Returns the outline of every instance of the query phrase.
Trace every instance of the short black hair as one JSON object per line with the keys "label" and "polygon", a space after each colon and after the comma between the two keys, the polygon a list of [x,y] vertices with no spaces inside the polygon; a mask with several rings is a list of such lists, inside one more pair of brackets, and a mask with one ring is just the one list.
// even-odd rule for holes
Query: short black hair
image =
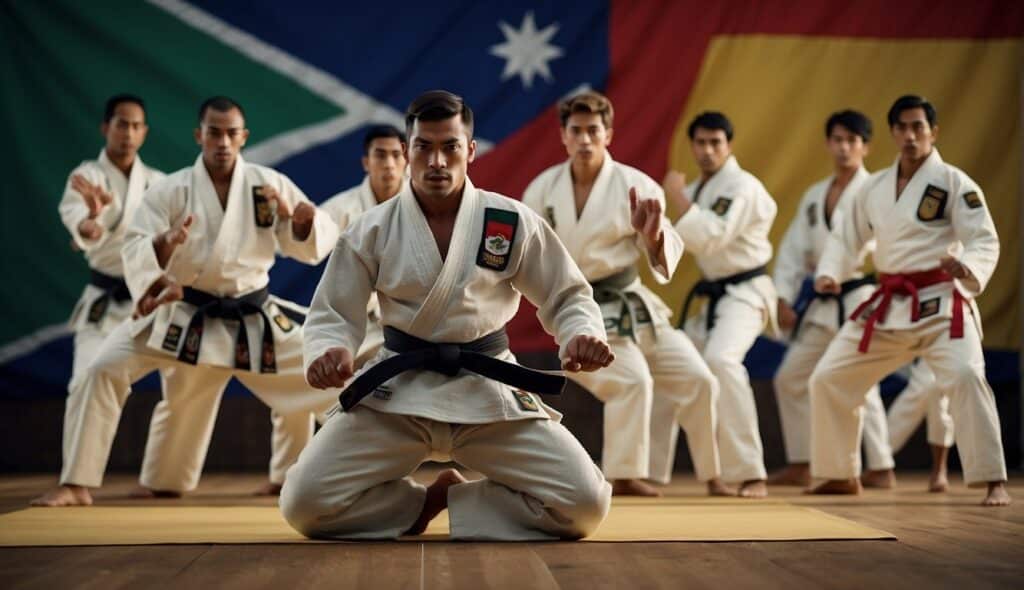
{"label": "short black hair", "polygon": [[413,124],[417,121],[441,121],[459,115],[467,131],[468,139],[473,139],[473,113],[462,97],[444,90],[432,90],[424,93],[417,97],[409,106],[406,112],[406,133],[411,136]]}
{"label": "short black hair", "polygon": [[131,94],[123,93],[112,96],[106,101],[103,122],[108,124],[115,114],[117,106],[124,103],[132,103],[136,104],[142,109],[144,114],[146,111],[145,104],[142,98]]}
{"label": "short black hair", "polygon": [[733,127],[729,120],[723,113],[715,111],[707,111],[701,113],[695,117],[688,127],[688,136],[692,140],[698,127],[710,130],[723,130],[726,136],[727,141],[731,141],[733,137]]}
{"label": "short black hair", "polygon": [[363,140],[363,147],[364,155],[369,155],[369,151],[373,141],[377,139],[386,138],[397,138],[403,144],[407,144],[407,135],[397,128],[391,125],[376,125],[369,128],[365,134]]}
{"label": "short black hair", "polygon": [[227,112],[234,108],[238,110],[242,116],[243,120],[245,119],[245,113],[242,107],[237,101],[225,96],[214,96],[207,99],[200,105],[198,113],[198,121],[201,125],[207,110],[212,109],[221,112]]}
{"label": "short black hair", "polygon": [[838,124],[856,135],[860,136],[865,143],[869,143],[872,136],[872,124],[870,119],[862,113],[848,109],[833,113],[827,120],[825,128],[825,134],[826,138],[830,137],[834,127]]}
{"label": "short black hair", "polygon": [[899,117],[903,111],[918,108],[922,108],[930,127],[934,127],[937,123],[937,113],[933,105],[926,99],[917,95],[904,95],[897,99],[893,104],[888,113],[888,121],[890,128],[896,125],[899,121]]}

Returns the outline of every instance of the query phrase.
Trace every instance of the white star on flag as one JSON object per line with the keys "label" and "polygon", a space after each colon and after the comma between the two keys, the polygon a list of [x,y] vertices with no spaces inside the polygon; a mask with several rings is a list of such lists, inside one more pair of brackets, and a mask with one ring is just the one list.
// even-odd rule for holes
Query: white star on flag
{"label": "white star on flag", "polygon": [[525,88],[531,88],[534,77],[538,74],[549,83],[553,80],[549,67],[548,62],[563,56],[563,51],[558,47],[548,43],[560,28],[556,21],[538,32],[532,10],[528,11],[524,16],[520,29],[516,29],[504,21],[500,21],[498,25],[505,37],[505,42],[491,47],[490,54],[507,59],[501,78],[504,81],[518,74]]}

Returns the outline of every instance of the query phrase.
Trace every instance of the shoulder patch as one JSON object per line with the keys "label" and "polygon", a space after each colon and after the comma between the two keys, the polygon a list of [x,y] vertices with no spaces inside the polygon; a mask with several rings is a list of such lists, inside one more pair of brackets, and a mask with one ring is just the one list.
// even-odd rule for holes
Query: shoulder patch
{"label": "shoulder patch", "polygon": [[723,196],[717,198],[713,204],[710,209],[715,213],[720,216],[724,216],[728,211],[733,201],[734,200]]}
{"label": "shoulder patch", "polygon": [[806,211],[808,224],[812,228],[816,226],[817,220],[817,203],[812,203],[807,207]]}
{"label": "shoulder patch", "polygon": [[948,191],[929,184],[926,188],[922,196],[918,207],[917,214],[918,219],[922,221],[928,222],[943,218],[945,208],[948,198]]}
{"label": "shoulder patch", "polygon": [[515,211],[493,208],[486,208],[484,215],[484,227],[478,251],[477,265],[494,270],[501,271],[507,269],[518,227],[519,215]]}
{"label": "shoulder patch", "polygon": [[971,191],[964,194],[963,198],[966,204],[970,209],[974,209],[981,208],[983,204],[982,200],[976,191]]}

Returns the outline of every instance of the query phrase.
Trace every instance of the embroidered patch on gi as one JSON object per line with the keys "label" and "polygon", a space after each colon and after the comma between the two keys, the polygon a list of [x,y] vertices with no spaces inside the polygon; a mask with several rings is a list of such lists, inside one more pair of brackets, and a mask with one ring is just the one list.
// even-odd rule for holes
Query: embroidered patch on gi
{"label": "embroidered patch on gi", "polygon": [[728,211],[731,206],[733,199],[728,198],[724,197],[718,197],[711,207],[711,210],[715,213],[720,216],[724,216]]}
{"label": "embroidered patch on gi", "polygon": [[294,323],[286,315],[282,314],[278,314],[273,317],[274,321],[283,332],[290,332],[294,327]]}
{"label": "embroidered patch on gi", "polygon": [[477,265],[499,271],[503,271],[507,268],[511,255],[511,248],[514,242],[519,220],[517,212],[487,207],[484,214],[484,228],[477,259]]}
{"label": "embroidered patch on gi", "polygon": [[555,229],[556,224],[555,219],[554,207],[548,205],[545,209],[545,214],[548,222],[551,228]]}
{"label": "embroidered patch on gi", "polygon": [[191,364],[196,364],[198,357],[202,339],[202,327],[197,325],[187,330],[184,346],[179,358],[184,361]]}
{"label": "embroidered patch on gi", "polygon": [[235,367],[240,369],[247,370],[251,367],[249,348],[247,343],[243,340],[238,340],[236,343],[235,358]]}
{"label": "embroidered patch on gi", "polygon": [[264,342],[262,346],[261,366],[260,373],[277,373],[276,368],[276,355],[272,342]]}
{"label": "embroidered patch on gi", "polygon": [[922,319],[939,313],[940,307],[940,297],[930,299],[919,302],[919,318]]}
{"label": "embroidered patch on gi", "polygon": [[618,324],[619,322],[618,318],[610,317],[604,317],[604,323],[606,332],[609,332],[613,330],[618,328]]}
{"label": "embroidered patch on gi", "polygon": [[815,227],[817,222],[817,203],[811,203],[806,210],[808,225],[811,227]]}
{"label": "embroidered patch on gi", "polygon": [[963,198],[966,204],[970,209],[974,209],[982,207],[983,203],[980,196],[974,191],[963,194]]}
{"label": "embroidered patch on gi", "polygon": [[518,404],[523,411],[539,411],[539,406],[531,394],[520,390],[513,390],[514,397],[515,397]]}
{"label": "embroidered patch on gi", "polygon": [[92,305],[90,306],[87,318],[88,322],[93,323],[97,323],[102,319],[106,312],[109,304],[110,297],[106,296],[103,296],[94,301]]}
{"label": "embroidered patch on gi", "polygon": [[182,327],[176,324],[171,324],[168,328],[163,341],[162,346],[163,349],[171,352],[176,352],[183,329]]}
{"label": "embroidered patch on gi", "polygon": [[372,394],[374,398],[383,401],[389,401],[392,397],[393,393],[391,389],[385,386],[380,386],[374,390],[373,394]]}
{"label": "embroidered patch on gi", "polygon": [[270,205],[270,201],[263,193],[263,185],[252,187],[252,193],[254,205],[254,213],[256,226],[265,228],[273,226],[274,218],[274,211]]}
{"label": "embroidered patch on gi", "polygon": [[926,188],[919,204],[917,212],[917,216],[919,220],[927,222],[944,218],[944,211],[948,197],[948,192],[938,187],[929,184]]}

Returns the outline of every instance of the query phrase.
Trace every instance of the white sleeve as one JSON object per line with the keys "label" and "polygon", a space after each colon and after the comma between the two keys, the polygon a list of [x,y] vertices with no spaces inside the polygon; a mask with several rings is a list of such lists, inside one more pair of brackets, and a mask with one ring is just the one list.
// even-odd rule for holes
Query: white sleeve
{"label": "white sleeve", "polygon": [[636,237],[637,247],[644,252],[649,268],[653,271],[652,275],[659,284],[665,284],[669,283],[677,268],[684,251],[684,243],[682,238],[673,226],[666,213],[666,201],[662,187],[649,178],[645,178],[643,185],[637,187],[641,197],[646,198],[654,198],[658,200],[662,208],[661,228],[663,236],[661,253],[667,266],[663,266],[657,261],[651,258],[651,254],[644,244],[643,239],[638,233]]}
{"label": "white sleeve", "polygon": [[362,251],[358,244],[361,240],[348,230],[338,240],[314,294],[303,329],[304,370],[330,348],[341,347],[349,351],[354,358],[365,336],[367,317],[367,304],[372,293],[379,267],[375,258]]}
{"label": "white sleeve", "polygon": [[756,195],[751,194],[756,187],[747,186],[730,197],[717,197],[708,209],[694,203],[689,209],[675,224],[676,229],[690,250],[698,255],[711,256],[732,242],[747,226],[755,205]]}
{"label": "white sleeve", "polygon": [[798,296],[801,285],[806,275],[805,260],[806,252],[810,243],[807,211],[810,204],[806,195],[801,201],[798,209],[786,231],[776,254],[773,278],[779,298],[792,305]]}
{"label": "white sleeve", "polygon": [[79,224],[89,216],[89,209],[83,196],[71,187],[71,178],[76,175],[81,175],[94,184],[103,184],[104,180],[99,173],[83,165],[78,167],[69,174],[61,201],[57,207],[63,223],[68,230],[74,242],[78,248],[87,253],[94,249],[104,242],[109,232],[105,231],[100,237],[94,240],[89,240],[81,236],[78,230]]}
{"label": "white sleeve", "polygon": [[184,206],[175,206],[176,185],[161,181],[145,192],[137,208],[128,223],[121,253],[124,267],[125,278],[134,301],[139,301],[153,283],[166,273],[159,265],[153,243],[154,238],[170,229],[173,223],[179,223],[184,214]]}
{"label": "white sleeve", "polygon": [[959,261],[969,269],[971,275],[959,281],[972,297],[976,297],[984,290],[994,271],[1000,254],[1000,245],[995,226],[982,191],[974,181],[964,176],[959,188],[959,193],[953,196],[952,224],[956,237],[965,247]]}
{"label": "white sleeve", "polygon": [[592,288],[555,233],[539,216],[534,215],[532,219],[522,219],[521,224],[526,233],[519,268],[512,278],[513,286],[538,308],[537,316],[545,330],[554,336],[560,347],[559,354],[564,361],[568,342],[577,335],[591,335],[603,340],[607,339],[600,310],[593,298]]}

